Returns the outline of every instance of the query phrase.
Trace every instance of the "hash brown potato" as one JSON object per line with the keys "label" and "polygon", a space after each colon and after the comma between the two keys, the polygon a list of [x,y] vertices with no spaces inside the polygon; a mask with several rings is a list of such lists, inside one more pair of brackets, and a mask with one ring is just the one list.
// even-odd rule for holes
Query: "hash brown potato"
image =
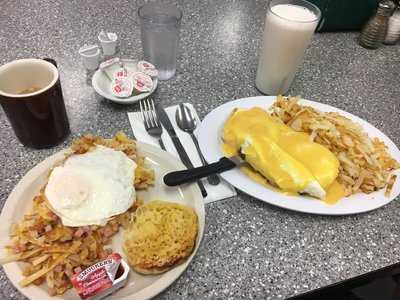
{"label": "hash brown potato", "polygon": [[[68,227],[63,225],[60,218],[50,209],[42,189],[33,200],[33,208],[17,223],[12,225],[10,229],[11,243],[7,246],[8,256],[0,259],[0,264],[5,264],[12,261],[21,261],[26,263],[23,270],[23,279],[19,284],[23,287],[31,284],[39,285],[45,283],[50,295],[62,294],[71,287],[70,278],[73,274],[78,273],[89,266],[108,256],[111,251],[110,245],[112,238],[122,227],[126,228],[130,221],[132,214],[141,203],[138,199],[128,211],[114,217],[104,226],[92,226]],[[74,141],[71,146],[72,154],[81,154],[85,153],[97,145],[101,145],[122,151],[139,165],[135,171],[135,182],[132,182],[136,189],[142,189],[154,184],[154,171],[147,168],[144,164],[144,157],[137,151],[135,142],[120,131],[111,140],[91,135],[86,135]]]}
{"label": "hash brown potato", "polygon": [[378,139],[369,137],[364,131],[360,125],[345,117],[335,112],[321,112],[311,107],[302,105],[298,103],[300,97],[288,97],[278,96],[271,109],[272,115],[278,118],[284,123],[295,130],[308,133],[313,141],[325,146],[334,153],[340,162],[339,173],[337,180],[345,187],[345,197],[359,192],[370,193],[387,187],[387,195],[393,185],[396,178],[391,175],[391,171],[400,167],[399,163],[388,153],[386,145]]}

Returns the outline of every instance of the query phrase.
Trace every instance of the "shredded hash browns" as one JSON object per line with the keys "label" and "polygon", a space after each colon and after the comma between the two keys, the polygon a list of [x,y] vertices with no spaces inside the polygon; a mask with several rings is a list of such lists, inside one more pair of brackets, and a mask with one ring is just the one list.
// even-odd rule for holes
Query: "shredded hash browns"
{"label": "shredded hash browns", "polygon": [[[10,235],[12,239],[11,243],[7,248],[10,253],[8,257],[0,259],[0,263],[4,264],[13,261],[22,261],[28,263],[23,271],[24,279],[20,282],[20,286],[26,286],[32,283],[39,285],[46,282],[50,295],[62,294],[72,286],[69,279],[74,273],[78,273],[87,267],[106,257],[113,251],[107,246],[111,241],[112,236],[119,231],[120,226],[126,227],[131,219],[131,215],[142,202],[137,200],[128,211],[113,218],[104,226],[67,227],[63,225],[60,218],[50,210],[44,195],[44,187],[39,194],[33,200],[33,209],[18,223],[11,226]],[[135,180],[134,184],[136,189],[146,188],[154,183],[154,172],[144,167],[144,158],[137,153],[135,142],[120,132],[111,139],[105,139],[89,135],[84,136],[74,141],[71,147],[74,154],[83,154],[96,145],[101,145],[122,151],[138,164],[135,174]]]}
{"label": "shredded hash browns", "polygon": [[337,157],[340,163],[338,180],[344,187],[346,196],[359,192],[370,193],[388,186],[388,191],[392,187],[395,179],[394,175],[390,176],[391,171],[400,167],[399,163],[391,157],[385,144],[377,138],[371,138],[365,133],[360,125],[355,123],[349,119],[334,112],[322,112],[310,107],[298,104],[299,97],[288,97],[278,96],[276,101],[271,108],[273,117],[275,116],[295,130],[305,132],[309,134],[311,139],[316,142],[329,148]]}

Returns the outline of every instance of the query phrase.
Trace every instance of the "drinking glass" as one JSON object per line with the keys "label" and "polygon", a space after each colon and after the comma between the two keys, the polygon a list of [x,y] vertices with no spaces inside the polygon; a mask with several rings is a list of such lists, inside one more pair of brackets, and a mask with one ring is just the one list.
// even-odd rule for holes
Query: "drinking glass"
{"label": "drinking glass", "polygon": [[296,71],[304,56],[305,50],[310,43],[315,30],[321,16],[321,12],[315,5],[303,0],[273,0],[269,3],[266,16],[263,37],[263,44],[260,53],[259,61],[256,78],[256,86],[262,93],[270,95],[285,94],[288,90],[294,78]]}
{"label": "drinking glass", "polygon": [[158,78],[161,80],[167,80],[174,76],[176,71],[176,61],[179,37],[180,23],[182,16],[182,11],[173,5],[151,2],[145,4],[139,8],[138,13],[140,19],[141,31],[141,39],[144,55],[144,59],[155,65],[159,72]]}

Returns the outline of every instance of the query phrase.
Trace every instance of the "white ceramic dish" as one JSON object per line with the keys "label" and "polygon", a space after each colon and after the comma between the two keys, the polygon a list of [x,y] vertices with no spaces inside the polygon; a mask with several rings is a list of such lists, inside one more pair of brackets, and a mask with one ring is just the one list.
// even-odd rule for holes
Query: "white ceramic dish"
{"label": "white ceramic dish", "polygon": [[[114,102],[121,104],[132,104],[151,95],[156,89],[158,84],[158,79],[153,77],[153,87],[150,92],[144,93],[126,98],[122,98],[116,97],[111,93],[111,86],[109,78],[99,68],[94,74],[92,78],[92,85],[94,89],[98,94],[107,99]],[[122,61],[126,67],[133,70],[137,70],[137,60],[129,59],[122,59]]]}
{"label": "white ceramic dish", "polygon": [[[237,188],[254,197],[271,204],[284,208],[296,211],[308,213],[328,215],[343,215],[359,213],[370,211],[378,208],[390,202],[400,194],[400,180],[396,180],[394,187],[389,198],[384,196],[384,189],[370,194],[359,193],[343,199],[334,205],[330,205],[316,199],[305,196],[288,196],[278,192],[273,191],[255,182],[237,169],[234,169],[220,174],[224,179]],[[275,96],[262,96],[256,97],[246,98],[228,102],[216,108],[206,116],[197,131],[201,150],[208,163],[216,161],[223,156],[221,149],[220,138],[222,128],[225,121],[234,108],[247,108],[258,106],[266,109],[270,107],[275,100]],[[390,153],[396,160],[400,161],[400,152],[396,145],[385,135],[376,128],[367,122],[351,114],[328,105],[306,100],[301,100],[301,104],[307,105],[322,111],[333,111],[341,114],[360,124],[370,137],[377,137],[385,143]],[[397,170],[393,172],[399,177],[400,171]]]}
{"label": "white ceramic dish", "polygon": [[[146,162],[154,168],[156,175],[156,181],[155,186],[145,191],[137,193],[146,201],[156,199],[186,204],[194,208],[199,218],[199,230],[194,251],[186,261],[167,272],[159,275],[141,275],[131,270],[128,282],[126,286],[107,299],[147,299],[152,298],[172,284],[186,269],[196,253],[203,235],[205,219],[204,201],[198,188],[195,184],[172,188],[164,185],[162,181],[163,175],[168,172],[184,168],[181,162],[168,153],[148,144],[138,143],[139,150],[147,157]],[[11,224],[22,219],[23,215],[31,208],[33,198],[45,184],[49,170],[54,164],[63,159],[64,155],[68,150],[63,150],[49,157],[29,171],[16,186],[8,198],[0,216],[0,224],[8,224],[0,227],[0,250],[4,256],[4,246],[9,243],[8,231]],[[44,285],[40,286],[31,285],[22,289],[18,283],[22,278],[22,269],[23,263],[12,262],[4,266],[4,270],[9,279],[20,292],[30,299],[41,300],[76,300],[80,299],[77,293],[72,289],[60,296],[49,297]],[[119,233],[113,237],[112,249],[119,253],[124,257],[122,249],[122,228]]]}

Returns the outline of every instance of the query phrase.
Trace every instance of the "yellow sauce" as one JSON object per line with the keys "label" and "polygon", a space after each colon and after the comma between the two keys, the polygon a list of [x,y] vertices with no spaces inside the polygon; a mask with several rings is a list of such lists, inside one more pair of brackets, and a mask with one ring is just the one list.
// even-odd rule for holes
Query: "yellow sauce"
{"label": "yellow sauce", "polygon": [[[267,188],[278,192],[282,192],[283,191],[279,189],[269,183],[267,179],[258,172],[254,170],[251,166],[247,164],[242,164],[244,165],[241,165],[239,170],[254,181],[262,185]],[[292,194],[295,195],[297,194]]]}
{"label": "yellow sauce", "polygon": [[330,204],[332,205],[336,203],[345,196],[345,192],[343,187],[336,179],[329,187],[327,190],[327,194],[325,199],[324,200],[325,203]]}
{"label": "yellow sauce", "polygon": [[255,107],[247,110],[235,110],[226,122],[223,131],[223,151],[226,156],[244,155],[244,159],[252,168],[243,169],[245,173],[254,180],[264,185],[272,186],[267,182],[273,182],[282,191],[294,194],[304,190],[313,183],[317,185],[323,194],[337,177],[338,173],[339,163],[335,155],[325,147],[310,140],[307,134],[295,131],[272,117],[263,109]]}
{"label": "yellow sauce", "polygon": [[[288,196],[297,196],[300,194],[291,192],[286,192],[270,184],[267,179],[258,172],[253,169],[250,165],[245,164],[240,167],[240,171],[250,178],[254,181],[273,191],[281,193]],[[345,196],[344,189],[342,185],[335,180],[328,188],[326,197],[321,201],[327,204],[332,205],[336,203]]]}

